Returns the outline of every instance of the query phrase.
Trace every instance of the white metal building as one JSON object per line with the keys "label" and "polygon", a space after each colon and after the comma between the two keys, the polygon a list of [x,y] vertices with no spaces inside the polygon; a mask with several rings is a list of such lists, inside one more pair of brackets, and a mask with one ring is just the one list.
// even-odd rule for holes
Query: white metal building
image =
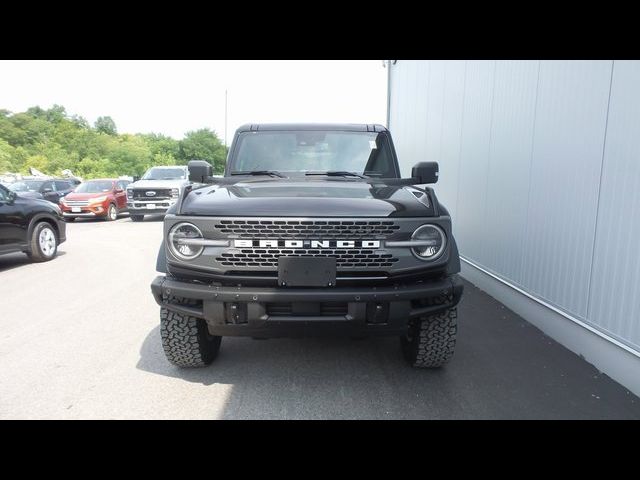
{"label": "white metal building", "polygon": [[395,141],[404,176],[409,176],[412,165],[420,161],[439,161],[441,178],[434,189],[451,214],[462,259],[462,275],[635,393],[640,395],[640,61],[398,61],[389,62],[389,101],[388,124]]}

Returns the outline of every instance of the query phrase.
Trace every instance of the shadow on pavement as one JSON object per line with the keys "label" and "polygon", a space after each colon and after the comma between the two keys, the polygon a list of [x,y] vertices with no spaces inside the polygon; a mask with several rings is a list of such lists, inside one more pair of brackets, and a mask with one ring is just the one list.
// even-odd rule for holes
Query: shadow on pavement
{"label": "shadow on pavement", "polygon": [[[24,253],[17,252],[12,254],[0,255],[0,273],[6,271],[25,265],[37,263],[39,262],[34,262]],[[67,253],[60,249],[57,253],[57,257],[63,256]],[[53,258],[51,261],[55,262],[57,258]]]}
{"label": "shadow on pavement", "polygon": [[539,418],[543,419],[640,418],[640,400],[621,386],[469,283],[465,281],[465,297],[459,308],[459,334],[456,354],[451,363],[439,370],[420,370],[409,367],[402,358],[397,338],[370,338],[358,341],[345,338],[314,338],[255,340],[248,338],[224,337],[218,358],[208,367],[200,369],[180,369],[168,363],[162,350],[159,327],[153,328],[142,344],[138,369],[205,385],[233,384],[222,418],[314,418],[482,419]]}

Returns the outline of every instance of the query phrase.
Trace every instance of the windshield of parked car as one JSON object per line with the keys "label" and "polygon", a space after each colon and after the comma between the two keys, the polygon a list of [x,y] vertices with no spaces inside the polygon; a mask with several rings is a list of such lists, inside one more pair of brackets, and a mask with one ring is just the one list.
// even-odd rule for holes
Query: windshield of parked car
{"label": "windshield of parked car", "polygon": [[230,167],[231,172],[273,171],[282,172],[350,172],[369,176],[391,178],[398,177],[386,133],[376,132],[329,131],[259,131],[242,133],[238,136],[233,163]]}
{"label": "windshield of parked car", "polygon": [[30,191],[34,192],[38,192],[40,188],[44,182],[42,181],[25,181],[21,182],[15,182],[10,184],[8,188],[16,192],[26,192]]}
{"label": "windshield of parked car", "polygon": [[76,193],[98,193],[111,191],[113,187],[113,181],[90,181],[80,184],[75,190]]}
{"label": "windshield of parked car", "polygon": [[144,180],[177,180],[186,178],[186,173],[185,169],[179,168],[151,168],[146,172],[142,178]]}

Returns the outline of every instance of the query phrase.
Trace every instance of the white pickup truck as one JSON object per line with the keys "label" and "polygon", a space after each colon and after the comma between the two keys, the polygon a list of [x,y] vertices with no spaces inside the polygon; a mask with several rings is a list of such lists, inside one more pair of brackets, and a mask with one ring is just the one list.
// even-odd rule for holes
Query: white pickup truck
{"label": "white pickup truck", "polygon": [[136,222],[143,221],[145,214],[153,214],[164,213],[177,202],[183,189],[189,184],[187,166],[156,166],[147,170],[141,179],[127,186],[127,206],[131,220]]}

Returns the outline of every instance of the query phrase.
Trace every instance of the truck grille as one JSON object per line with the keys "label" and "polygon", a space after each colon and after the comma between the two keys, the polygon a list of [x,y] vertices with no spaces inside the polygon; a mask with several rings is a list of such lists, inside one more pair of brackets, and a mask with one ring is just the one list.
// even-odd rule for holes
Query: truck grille
{"label": "truck grille", "polygon": [[215,227],[221,234],[235,238],[289,238],[304,239],[308,238],[321,239],[339,238],[344,239],[383,239],[390,236],[400,229],[399,225],[392,221],[325,220],[321,221],[313,220],[306,221],[302,220],[284,220],[220,220],[215,223]]}
{"label": "truck grille", "polygon": [[257,267],[278,269],[278,257],[283,256],[335,257],[337,269],[345,268],[364,269],[371,268],[390,267],[399,260],[389,253],[368,249],[324,249],[320,250],[304,249],[240,249],[221,253],[216,259],[221,265],[229,267]]}
{"label": "truck grille", "polygon": [[[133,189],[133,199],[138,200],[164,200],[172,198],[171,193],[171,189],[163,189],[149,188],[147,189]],[[155,195],[149,196],[146,195],[146,192],[151,192],[151,191],[155,192]]]}

